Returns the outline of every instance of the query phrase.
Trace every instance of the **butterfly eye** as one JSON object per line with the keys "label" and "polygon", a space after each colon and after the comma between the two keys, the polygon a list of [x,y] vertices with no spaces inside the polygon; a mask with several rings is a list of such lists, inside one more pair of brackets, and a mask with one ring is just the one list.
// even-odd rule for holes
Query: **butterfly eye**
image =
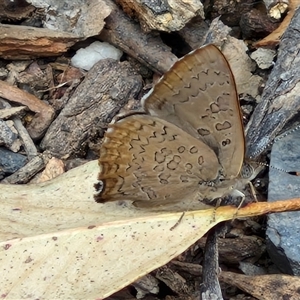
{"label": "butterfly eye", "polygon": [[248,163],[244,162],[241,170],[241,176],[243,179],[247,179],[252,177],[254,172],[254,168]]}

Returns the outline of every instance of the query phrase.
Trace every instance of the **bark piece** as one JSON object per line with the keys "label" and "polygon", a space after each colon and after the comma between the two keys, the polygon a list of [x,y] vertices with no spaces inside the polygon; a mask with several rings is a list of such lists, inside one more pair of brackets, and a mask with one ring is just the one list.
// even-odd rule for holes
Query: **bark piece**
{"label": "bark piece", "polygon": [[198,48],[203,45],[203,40],[209,28],[207,23],[201,18],[199,17],[195,17],[197,18],[192,19],[183,29],[178,32],[179,34],[184,40],[191,48],[191,49],[195,49]]}
{"label": "bark piece", "polygon": [[150,274],[148,274],[144,276],[136,281],[132,284],[135,288],[137,292],[136,298],[138,299],[142,299],[148,294],[158,294],[159,292],[159,283],[157,279],[153,276]]}
{"label": "bark piece", "polygon": [[3,20],[8,20],[13,21],[20,20],[29,16],[35,9],[36,8],[32,5],[31,5],[24,0],[14,1],[2,1],[4,0],[0,1],[0,19]]}
{"label": "bark piece", "polygon": [[207,44],[212,43],[221,48],[223,47],[224,43],[226,43],[232,31],[232,29],[223,23],[220,19],[220,17],[218,17],[213,20],[210,25],[209,29],[206,34],[202,43],[203,44]]}
{"label": "bark piece", "polygon": [[250,56],[256,63],[260,69],[267,69],[273,66],[274,60],[275,55],[276,57],[276,51],[270,49],[260,48],[250,54]]}
{"label": "bark piece", "polygon": [[27,129],[32,139],[39,139],[48,127],[52,120],[54,116],[54,112],[53,108],[37,98],[33,95],[26,92],[10,85],[5,82],[0,80],[0,96],[8,100],[22,104],[27,106],[31,110],[36,113],[30,124]]}
{"label": "bark piece", "polygon": [[174,293],[181,295],[186,295],[190,293],[188,285],[185,279],[176,272],[175,272],[166,266],[162,266],[164,267],[159,268],[156,273],[156,278],[160,280],[166,284]]}
{"label": "bark piece", "polygon": [[36,57],[58,56],[65,52],[80,39],[75,35],[71,33],[59,32],[44,28],[38,28],[26,26],[7,25],[1,24],[0,27],[0,57],[7,59],[28,59]]}
{"label": "bark piece", "polygon": [[192,0],[185,1],[181,0],[163,0],[159,1],[147,0],[134,0],[130,1],[122,0],[117,0],[117,4],[118,2],[128,14],[135,18],[138,18],[141,24],[142,28],[146,31],[155,30],[164,31],[168,32],[177,31],[183,28],[193,17],[200,16],[204,19],[204,15],[203,6],[200,1]]}
{"label": "bark piece", "polygon": [[[288,171],[300,171],[300,158],[299,154],[300,144],[300,130],[295,130],[289,134],[280,136],[279,140],[275,142],[272,148],[270,159],[270,165],[279,169],[271,168],[269,170],[268,202],[270,202],[276,199],[287,199],[300,195],[300,176],[291,176]],[[277,267],[282,273],[300,276],[300,254],[299,241],[300,223],[294,221],[300,219],[300,211],[297,212],[269,215],[267,219],[266,244],[269,255]],[[279,170],[285,170],[285,172],[277,171]]]}
{"label": "bark piece", "polygon": [[82,0],[78,0],[69,2],[53,1],[37,1],[31,1],[35,7],[44,9],[45,19],[44,25],[49,28],[39,28],[26,26],[4,25],[0,24],[0,57],[7,59],[27,59],[39,57],[57,56],[65,52],[78,41],[100,33],[105,23],[104,19],[109,15],[110,11],[104,0],[94,0],[87,2]]}
{"label": "bark piece", "polygon": [[[11,71],[15,77],[14,79],[16,83],[19,87],[26,87],[26,90],[34,95],[39,98],[43,98],[45,91],[54,88],[53,76],[54,77],[51,66],[49,65],[44,66],[40,67],[36,60],[28,65],[26,69],[22,71],[16,71],[15,67],[11,67]],[[47,96],[51,99],[51,95]]]}
{"label": "bark piece", "polygon": [[70,1],[50,0],[26,0],[30,3],[44,12],[44,19],[43,23],[44,27],[56,31],[72,33],[76,36],[81,38],[85,38],[99,34],[105,24],[104,20],[110,13],[110,9],[107,4],[107,0],[74,0]]}
{"label": "bark piece", "polygon": [[8,108],[0,109],[0,119],[7,119],[22,112],[26,109],[26,106],[19,106],[17,107],[12,107]]}
{"label": "bark piece", "polygon": [[279,274],[266,275],[256,276],[247,276],[242,274],[238,274],[230,272],[221,272],[219,279],[224,282],[236,286],[240,289],[250,294],[257,299],[261,300],[272,299],[285,299],[296,300],[300,298],[300,293],[299,289],[300,281],[299,277]]}
{"label": "bark piece", "polygon": [[266,13],[265,11],[263,12],[257,9],[252,9],[252,10],[246,13],[241,16],[240,25],[241,30],[243,34],[244,39],[249,39],[253,38],[257,40],[258,39],[262,38],[269,34],[278,28],[279,24],[280,23],[275,23]]}
{"label": "bark piece", "polygon": [[253,6],[256,2],[255,0],[235,0],[231,1],[225,0],[214,0],[211,9],[211,14],[212,18],[215,18],[221,16],[221,21],[225,24],[229,26],[235,26],[239,25],[239,22],[242,15],[251,10]]}
{"label": "bark piece", "polygon": [[164,44],[159,36],[154,36],[149,33],[143,33],[139,25],[134,23],[128,19],[124,12],[111,1],[109,5],[112,10],[111,14],[106,19],[106,25],[99,36],[99,39],[106,41],[114,45],[139,61],[157,73],[163,74],[177,61],[177,57],[171,53],[171,49]]}
{"label": "bark piece", "polygon": [[11,129],[8,125],[4,120],[0,119],[0,146],[4,145],[9,148],[15,142],[17,138],[17,134],[11,130]]}
{"label": "bark piece", "polygon": [[262,101],[257,105],[247,126],[247,135],[246,139],[247,143],[247,156],[255,158],[265,150],[284,127],[297,113],[300,109],[300,67],[299,52],[300,30],[300,9],[298,9],[295,14],[293,19],[283,37],[279,47],[277,61],[269,77],[262,95]]}
{"label": "bark piece", "polygon": [[259,89],[262,85],[263,81],[262,77],[252,74],[255,69],[255,64],[249,57],[247,53],[248,49],[243,41],[230,36],[228,36],[227,41],[222,48],[223,53],[227,58],[235,78],[238,94],[250,95],[254,98],[258,98],[259,94],[260,94]]}
{"label": "bark piece", "polygon": [[[32,140],[30,136],[25,128],[22,123],[20,117],[16,116],[13,116],[12,119],[14,126],[18,133],[23,143],[23,146],[25,150],[29,160],[30,160],[38,154],[35,145]],[[0,100],[1,105],[5,107],[7,109],[12,108],[10,104],[6,101],[4,100]],[[17,145],[16,145],[17,147],[19,146]]]}
{"label": "bark piece", "polygon": [[110,122],[112,118],[130,98],[136,97],[142,86],[142,78],[134,72],[128,62],[121,63],[111,59],[107,59],[99,62],[89,71],[85,79],[78,87],[73,95],[56,120],[52,123],[45,136],[41,144],[41,148],[49,150],[55,156],[60,158],[84,152],[88,143],[88,139],[93,139],[103,135],[106,124]]}
{"label": "bark piece", "polygon": [[[240,237],[232,238],[219,238],[218,241],[219,255],[219,259],[220,263],[225,264],[235,265],[242,261],[252,262],[252,263],[256,262],[261,255],[265,252],[266,248],[264,244],[262,239],[256,236],[251,236],[241,235]],[[206,237],[199,240],[198,244],[200,248],[204,248],[206,241]]]}

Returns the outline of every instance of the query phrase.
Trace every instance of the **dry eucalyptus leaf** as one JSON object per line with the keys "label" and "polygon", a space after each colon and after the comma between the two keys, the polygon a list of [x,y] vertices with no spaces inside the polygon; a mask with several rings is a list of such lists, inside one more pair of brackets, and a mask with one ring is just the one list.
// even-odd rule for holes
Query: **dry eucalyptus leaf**
{"label": "dry eucalyptus leaf", "polygon": [[140,209],[124,204],[96,204],[93,198],[94,190],[93,186],[98,170],[97,160],[74,169],[52,180],[40,184],[24,185],[19,189],[14,185],[0,185],[0,223],[1,232],[0,261],[2,277],[0,279],[1,294],[10,299],[25,297],[44,299],[65,298],[81,299],[106,297],[151,271],[163,265],[184,251],[217,223],[237,217],[246,217],[274,211],[294,210],[300,207],[300,200],[265,203],[255,203],[237,211],[235,207],[223,207],[187,212],[180,223],[172,230],[170,230],[180,218],[182,212],[170,213],[161,213]]}

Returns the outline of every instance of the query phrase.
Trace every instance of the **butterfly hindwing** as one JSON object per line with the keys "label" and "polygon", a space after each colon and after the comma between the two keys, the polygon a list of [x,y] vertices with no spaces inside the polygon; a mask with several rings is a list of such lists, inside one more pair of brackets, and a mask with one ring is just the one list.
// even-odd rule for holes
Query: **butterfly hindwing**
{"label": "butterfly hindwing", "polygon": [[96,200],[100,202],[119,200],[148,201],[152,206],[158,201],[165,203],[181,201],[185,197],[192,197],[199,193],[199,184],[214,180],[218,177],[220,168],[218,160],[214,152],[204,143],[196,139],[173,124],[158,118],[145,115],[132,115],[119,121],[108,128],[104,142],[101,149],[99,161],[100,167],[99,180],[103,181],[103,188]]}

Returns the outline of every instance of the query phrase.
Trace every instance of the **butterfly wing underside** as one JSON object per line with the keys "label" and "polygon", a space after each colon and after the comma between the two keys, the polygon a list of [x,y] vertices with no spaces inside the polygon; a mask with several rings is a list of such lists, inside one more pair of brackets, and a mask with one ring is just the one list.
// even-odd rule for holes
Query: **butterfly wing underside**
{"label": "butterfly wing underside", "polygon": [[[201,194],[201,184],[217,178],[220,166],[216,155],[206,144],[190,135],[171,123],[158,118],[145,115],[132,115],[110,125],[100,152],[99,164],[100,168],[99,178],[103,183],[103,188],[95,200],[101,202],[120,200],[130,200],[137,201],[138,206],[152,206],[160,204],[175,203],[186,197],[190,198],[199,195],[199,182]],[[204,195],[208,187],[204,184],[202,187]]]}
{"label": "butterfly wing underside", "polygon": [[194,137],[203,141],[214,150],[222,166],[225,179],[235,178],[240,171],[244,157],[244,133],[234,78],[229,65],[226,59],[219,49],[213,45],[208,45],[192,52],[175,63],[172,67],[143,99],[143,104],[146,111],[150,114],[171,122],[190,134]]}

